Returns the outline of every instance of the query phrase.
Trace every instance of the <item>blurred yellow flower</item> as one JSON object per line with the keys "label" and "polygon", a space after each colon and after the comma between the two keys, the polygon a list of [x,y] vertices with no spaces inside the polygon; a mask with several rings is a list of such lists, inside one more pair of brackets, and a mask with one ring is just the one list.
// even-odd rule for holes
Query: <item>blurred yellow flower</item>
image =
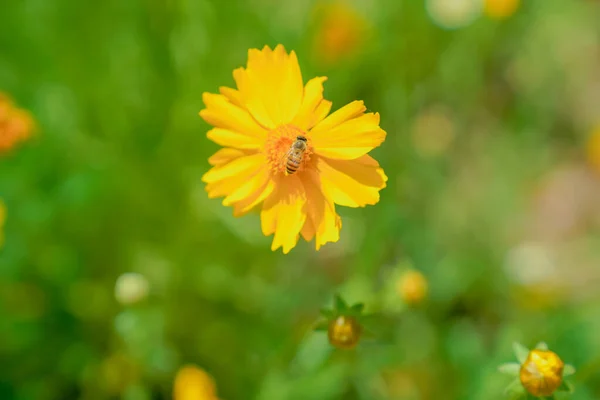
{"label": "blurred yellow flower", "polygon": [[553,351],[536,349],[529,352],[527,359],[521,366],[519,377],[522,385],[529,393],[535,396],[550,396],[561,386],[563,375],[564,363]]}
{"label": "blurred yellow flower", "polygon": [[426,0],[426,9],[432,21],[437,25],[446,29],[455,29],[468,26],[480,16],[482,11],[482,4],[481,0]]}
{"label": "blurred yellow flower", "polygon": [[452,144],[456,135],[455,123],[449,110],[442,106],[435,106],[425,110],[418,115],[415,119],[412,126],[412,138],[415,149],[422,157],[435,157],[444,154]]}
{"label": "blurred yellow flower", "polygon": [[173,400],[218,400],[216,393],[216,388],[213,378],[203,370],[193,365],[188,365],[181,368],[177,373],[174,384],[173,393]]}
{"label": "blurred yellow flower", "polygon": [[587,144],[587,156],[588,162],[596,171],[600,173],[600,124],[592,133],[589,138]]}
{"label": "blurred yellow flower", "polygon": [[148,296],[150,288],[148,281],[144,275],[137,273],[125,273],[119,276],[115,284],[115,297],[120,304],[129,305],[137,303],[143,300]]}
{"label": "blurred yellow flower", "polygon": [[334,64],[356,54],[365,42],[365,37],[368,30],[368,23],[364,16],[362,15],[346,1],[338,1],[319,5],[316,15],[319,15],[318,24],[314,38],[313,48],[318,60],[326,64]]}
{"label": "blurred yellow flower", "polygon": [[7,152],[20,142],[24,141],[30,137],[34,128],[34,123],[30,114],[26,111],[15,106],[12,101],[7,95],[0,93],[0,154]]}
{"label": "blurred yellow flower", "polygon": [[3,202],[3,201],[0,200],[0,246],[1,248],[4,242],[4,234],[3,227],[5,222],[6,216],[6,208]]}
{"label": "blurred yellow flower", "polygon": [[379,202],[379,191],[386,186],[387,178],[377,161],[366,154],[385,140],[386,132],[379,127],[379,113],[365,113],[366,109],[362,101],[354,101],[328,116],[332,103],[322,98],[324,77],[312,78],[304,87],[296,55],[293,50],[289,55],[281,44],[273,50],[266,46],[261,50],[253,49],[249,50],[247,67],[234,70],[233,74],[238,90],[221,86],[219,94],[203,93],[203,99],[207,107],[200,112],[200,116],[215,128],[208,132],[207,137],[223,147],[208,160],[213,167],[203,177],[210,198],[225,197],[222,205],[234,207],[234,216],[241,216],[262,203],[261,220],[262,233],[267,236],[274,234],[271,250],[281,248],[287,254],[296,244],[301,234],[307,242],[315,238],[317,251],[325,243],[338,241],[342,222],[335,210],[335,204],[351,207],[362,207]]}
{"label": "blurred yellow flower", "polygon": [[334,346],[343,349],[353,349],[358,343],[362,333],[362,328],[356,318],[349,316],[339,316],[329,322],[328,335],[329,342]]}
{"label": "blurred yellow flower", "polygon": [[413,305],[420,303],[426,297],[428,289],[428,284],[426,279],[420,271],[412,270],[408,270],[401,275],[397,282],[397,291],[404,301],[405,303]]}
{"label": "blurred yellow flower", "polygon": [[504,19],[509,17],[513,15],[517,10],[520,4],[520,0],[485,0],[485,5],[484,10],[486,15],[494,19]]}

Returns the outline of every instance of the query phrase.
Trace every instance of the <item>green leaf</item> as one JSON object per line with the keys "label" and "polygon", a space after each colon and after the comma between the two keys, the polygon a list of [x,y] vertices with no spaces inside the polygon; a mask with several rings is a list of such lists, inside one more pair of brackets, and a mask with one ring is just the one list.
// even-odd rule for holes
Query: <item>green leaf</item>
{"label": "green leaf", "polygon": [[350,307],[350,313],[355,316],[360,316],[364,308],[364,303],[357,303]]}
{"label": "green leaf", "polygon": [[348,306],[344,299],[338,294],[336,294],[335,297],[334,302],[335,306],[335,310],[340,313],[344,313],[348,310]]}
{"label": "green leaf", "polygon": [[525,362],[529,354],[529,349],[517,342],[513,342],[513,349],[517,359],[520,364],[526,363]]}
{"label": "green leaf", "polygon": [[535,349],[546,351],[548,350],[548,346],[547,343],[543,342],[539,342],[535,347]]}
{"label": "green leaf", "polygon": [[515,400],[520,398],[526,394],[525,390],[521,384],[519,378],[515,379],[507,386],[505,390],[505,394],[509,395],[510,399],[514,399]]}
{"label": "green leaf", "polygon": [[324,317],[329,320],[333,319],[335,316],[335,314],[334,310],[326,308],[323,308],[320,310],[320,314]]}
{"label": "green leaf", "polygon": [[573,375],[576,371],[575,367],[569,364],[567,364],[564,366],[563,373],[563,377],[565,377]]}
{"label": "green leaf", "polygon": [[561,385],[557,390],[557,391],[562,392],[566,392],[570,394],[574,392],[575,390],[574,386],[570,381],[564,380],[563,381]]}
{"label": "green leaf", "polygon": [[506,363],[499,366],[498,369],[499,372],[513,376],[517,376],[519,373],[521,366],[520,364],[516,363]]}
{"label": "green leaf", "polygon": [[316,331],[327,331],[329,326],[329,321],[325,320],[320,320],[314,325],[313,330]]}

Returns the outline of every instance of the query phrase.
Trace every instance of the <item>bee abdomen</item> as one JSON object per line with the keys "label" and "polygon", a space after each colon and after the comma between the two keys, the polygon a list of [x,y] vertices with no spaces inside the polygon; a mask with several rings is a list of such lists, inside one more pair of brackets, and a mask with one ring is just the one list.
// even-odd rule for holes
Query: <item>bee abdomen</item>
{"label": "bee abdomen", "polygon": [[290,159],[288,159],[286,165],[286,171],[289,175],[293,174],[299,169],[300,165],[300,163],[294,160]]}

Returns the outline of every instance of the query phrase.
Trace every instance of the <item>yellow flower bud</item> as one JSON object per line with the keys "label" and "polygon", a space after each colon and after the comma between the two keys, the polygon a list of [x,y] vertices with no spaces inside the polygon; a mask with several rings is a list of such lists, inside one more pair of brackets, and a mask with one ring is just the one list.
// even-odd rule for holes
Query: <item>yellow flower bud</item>
{"label": "yellow flower bud", "polygon": [[496,19],[504,19],[509,17],[515,13],[519,6],[520,0],[485,0],[485,13],[490,17]]}
{"label": "yellow flower bud", "polygon": [[215,384],[211,376],[210,376],[203,370],[192,365],[181,367],[176,376],[173,391],[173,400],[217,400]]}
{"label": "yellow flower bud", "polygon": [[339,316],[335,319],[329,322],[328,335],[329,341],[333,346],[344,349],[352,349],[358,344],[363,329],[355,318],[347,316]]}
{"label": "yellow flower bud", "polygon": [[414,305],[420,303],[427,296],[428,286],[426,278],[419,271],[413,270],[409,270],[401,275],[397,283],[397,291],[405,303]]}
{"label": "yellow flower bud", "polygon": [[531,350],[525,362],[521,365],[520,374],[520,381],[524,388],[531,394],[535,396],[549,396],[560,387],[563,377],[564,362],[560,359],[556,353],[548,350]]}

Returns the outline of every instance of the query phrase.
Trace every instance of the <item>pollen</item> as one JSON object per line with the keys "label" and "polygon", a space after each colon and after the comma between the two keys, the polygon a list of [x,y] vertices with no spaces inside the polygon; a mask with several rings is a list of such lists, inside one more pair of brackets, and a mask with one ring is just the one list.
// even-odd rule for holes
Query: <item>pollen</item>
{"label": "pollen", "polygon": [[[302,136],[306,137],[306,132],[296,126],[288,124],[289,125],[282,125],[269,132],[265,145],[264,151],[271,169],[274,174],[284,174],[285,172],[286,157],[293,144],[298,136]],[[298,172],[302,171],[309,165],[312,152],[312,148],[310,143],[310,139],[308,139],[308,147],[303,156],[302,163]]]}

